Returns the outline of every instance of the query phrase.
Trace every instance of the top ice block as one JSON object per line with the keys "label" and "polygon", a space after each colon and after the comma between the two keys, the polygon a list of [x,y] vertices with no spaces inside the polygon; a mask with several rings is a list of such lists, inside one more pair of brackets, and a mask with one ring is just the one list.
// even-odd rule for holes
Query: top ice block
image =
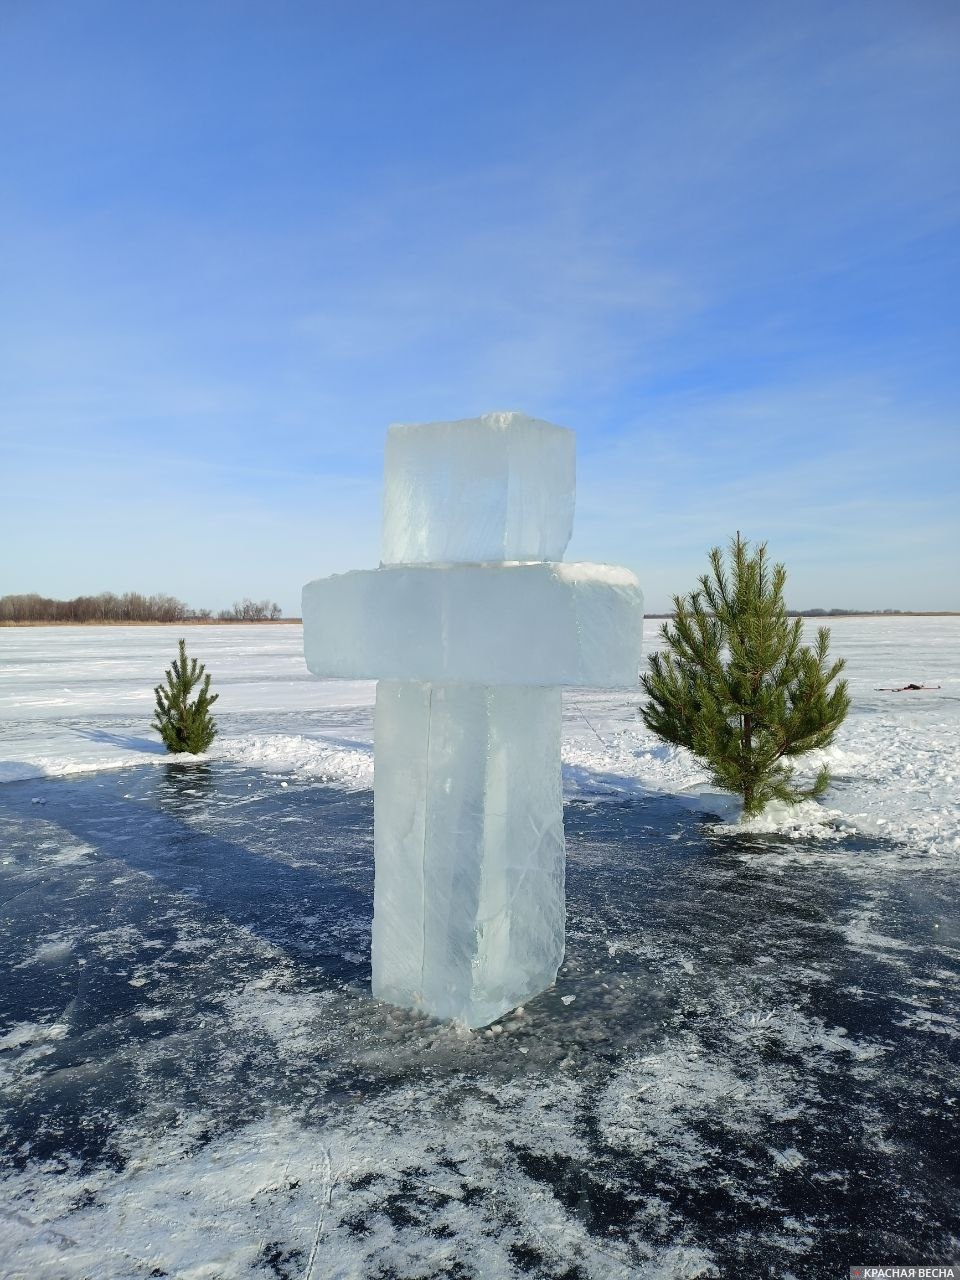
{"label": "top ice block", "polygon": [[516,412],[490,413],[474,419],[411,426],[395,425],[389,429],[386,445],[382,564],[399,564],[561,560],[572,533],[575,486],[575,441],[574,432]]}

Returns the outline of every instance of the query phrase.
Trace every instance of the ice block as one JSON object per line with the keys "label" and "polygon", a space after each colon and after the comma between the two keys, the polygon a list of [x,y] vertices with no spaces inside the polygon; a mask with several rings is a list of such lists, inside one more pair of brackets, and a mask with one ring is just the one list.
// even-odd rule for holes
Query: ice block
{"label": "ice block", "polygon": [[564,846],[560,768],[560,690],[381,681],[377,688],[375,742],[375,844],[376,870],[373,939],[373,993],[389,1003],[426,1009],[436,1016],[481,1027],[552,984],[564,949]]}
{"label": "ice block", "polygon": [[559,563],[571,534],[574,491],[574,434],[515,412],[456,422],[390,428],[387,438],[382,561],[380,569],[348,573],[308,584],[303,593],[305,656],[315,675],[378,678],[375,724],[375,895],[373,931],[373,991],[380,999],[479,1028],[552,984],[563,956],[565,855],[560,777],[561,685],[635,686],[642,634],[642,597],[634,574],[612,566]]}
{"label": "ice block", "polygon": [[470,562],[561,559],[572,534],[575,481],[575,439],[572,431],[517,413],[490,413],[481,418],[420,425],[397,425],[389,428],[386,445],[382,559],[383,564]]}
{"label": "ice block", "polygon": [[637,655],[643,620],[643,601],[636,577],[628,570],[602,565],[542,563],[507,566],[411,566],[352,572],[309,583],[303,594],[306,663],[311,670],[328,676],[482,684],[610,687],[635,685],[638,677]]}

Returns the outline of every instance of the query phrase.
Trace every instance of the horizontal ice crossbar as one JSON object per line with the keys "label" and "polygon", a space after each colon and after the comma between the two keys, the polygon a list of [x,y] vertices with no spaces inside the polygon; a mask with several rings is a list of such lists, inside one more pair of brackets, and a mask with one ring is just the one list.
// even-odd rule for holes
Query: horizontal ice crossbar
{"label": "horizontal ice crossbar", "polygon": [[353,572],[312,582],[302,591],[306,665],[320,676],[468,684],[612,687],[636,685],[644,605],[636,577],[627,570],[601,565],[548,563],[400,566]]}

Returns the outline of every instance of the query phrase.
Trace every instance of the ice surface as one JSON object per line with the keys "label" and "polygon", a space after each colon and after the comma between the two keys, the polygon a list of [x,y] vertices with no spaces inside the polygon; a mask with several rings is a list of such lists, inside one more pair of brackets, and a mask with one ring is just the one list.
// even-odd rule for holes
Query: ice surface
{"label": "ice surface", "polygon": [[[822,821],[903,842],[895,856],[899,860],[960,853],[960,811],[956,781],[960,773],[960,617],[831,618],[833,648],[846,656],[854,707],[825,757],[837,781],[816,809]],[[169,759],[150,730],[152,687],[172,656],[169,627],[12,627],[0,631],[0,781],[72,775],[149,763],[161,772]],[[199,653],[221,689],[220,734],[208,755],[214,760],[361,789],[372,786],[373,683],[366,681],[321,681],[308,674],[303,661],[303,631],[296,623],[255,627],[240,625],[184,626],[188,650]],[[685,750],[659,744],[636,718],[637,692],[584,690],[566,694],[562,744],[567,799],[648,796],[653,792],[694,798],[708,786],[703,770]],[[943,689],[922,694],[887,694],[876,688],[912,679]],[[644,655],[657,650],[660,622],[648,617],[644,627]],[[816,620],[806,620],[805,644],[815,639]]]}
{"label": "ice surface", "polygon": [[375,823],[376,875],[373,938],[373,991],[379,998],[403,1007],[422,1008],[439,1017],[459,1020],[471,1027],[483,1026],[553,984],[564,950],[564,842],[559,758],[560,689],[491,687],[382,681],[377,690]]}
{"label": "ice surface", "polygon": [[[960,1223],[954,1138],[960,1026],[957,858],[917,870],[908,847],[870,840],[719,839],[711,824],[667,798],[618,792],[616,805],[574,801],[568,811],[570,933],[555,990],[472,1035],[369,999],[372,798],[220,763],[204,768],[154,767],[0,788],[0,1000],[0,1125],[9,1159],[0,1168],[0,1272],[37,1280],[131,1280],[153,1272],[184,1280],[383,1276],[517,1280],[521,1256],[532,1278],[574,1272],[584,1280],[825,1274],[807,1259],[882,1255],[893,1233],[915,1257],[950,1257]],[[900,630],[886,657],[929,662],[955,682],[930,723],[958,724],[956,619],[906,620],[897,626],[857,619],[837,629],[857,638],[854,680],[883,666],[878,636]],[[36,659],[20,683],[33,694],[85,687],[100,726],[122,707],[115,669],[98,667],[88,628],[71,629],[79,654],[68,679],[50,683],[52,632],[0,630],[0,669],[12,651]],[[858,744],[885,768],[890,736],[860,704]],[[575,694],[608,738],[614,707],[630,723],[624,696]],[[222,629],[223,658],[269,634],[294,641],[298,628]],[[251,693],[268,696],[277,668],[267,663],[244,692],[248,731],[260,722]],[[170,630],[157,628],[138,682],[168,656]],[[343,722],[312,707],[287,727],[344,729]],[[137,643],[127,627],[112,629],[117,653]],[[864,1213],[863,1163],[877,1172]],[[893,694],[908,721],[926,713]],[[918,634],[943,636],[942,650],[917,643]],[[891,769],[883,794],[905,797]],[[367,708],[356,709],[351,733],[367,725]],[[944,731],[928,742],[947,761]]]}
{"label": "ice surface", "polygon": [[636,577],[627,570],[601,565],[524,564],[509,566],[402,567],[349,573],[309,583],[303,593],[306,662],[311,672],[326,676],[507,685],[633,687],[637,683],[643,623],[643,600]]}
{"label": "ice surface", "polygon": [[[0,629],[0,774],[72,772],[73,777],[0,786],[0,964],[13,980],[0,985],[0,1079],[7,1147],[18,1155],[1,1174],[0,1253],[33,1280],[128,1280],[146,1268],[236,1280],[267,1274],[344,1275],[474,1273],[480,1257],[491,1280],[515,1278],[517,1253],[548,1258],[534,1272],[576,1265],[589,1280],[706,1274],[710,1268],[679,1250],[706,1250],[720,1275],[797,1273],[797,1258],[857,1253],[865,1228],[879,1257],[891,1229],[934,1257],[942,1224],[957,1234],[957,1181],[926,1176],[931,1157],[950,1170],[951,1100],[957,1096],[960,711],[960,617],[831,619],[834,650],[847,656],[854,705],[830,755],[839,776],[818,813],[844,826],[745,837],[680,804],[705,782],[689,753],[658,743],[636,718],[636,692],[582,690],[566,696],[563,729],[571,930],[555,989],[489,1030],[468,1035],[369,999],[372,800],[327,752],[363,759],[361,786],[371,786],[372,685],[308,677],[299,626],[189,626],[184,633],[223,689],[221,727],[209,768],[178,768],[150,749],[150,688],[171,657],[169,627],[80,627]],[[865,1227],[858,1193],[865,1154],[885,1174],[873,1184],[879,1200]],[[944,686],[927,696],[876,692],[909,679]],[[743,1212],[728,1219],[709,1212],[719,1198]],[[645,651],[655,650],[659,623],[649,619]],[[571,1197],[571,1180],[603,1195]],[[744,1246],[743,1214],[760,1225]]]}
{"label": "ice surface", "polygon": [[491,413],[477,419],[391,427],[386,438],[382,563],[475,562],[510,560],[560,560],[572,533],[575,480],[575,443],[572,431],[517,413]]}

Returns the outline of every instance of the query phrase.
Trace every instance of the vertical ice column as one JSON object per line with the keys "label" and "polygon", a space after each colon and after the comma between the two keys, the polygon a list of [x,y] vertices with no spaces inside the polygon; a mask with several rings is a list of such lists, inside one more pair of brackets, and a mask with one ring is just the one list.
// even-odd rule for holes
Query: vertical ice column
{"label": "vertical ice column", "polygon": [[376,878],[373,935],[373,991],[379,999],[479,1027],[552,984],[564,952],[564,846],[560,768],[560,689],[380,681],[377,688],[375,815]]}
{"label": "vertical ice column", "polygon": [[[387,1002],[482,1026],[553,984],[564,953],[565,861],[560,770],[560,688],[379,682],[375,730],[375,902],[372,957],[374,994]],[[438,564],[562,559],[572,528],[575,466],[573,432],[516,414],[490,414],[478,420],[391,428],[386,449],[383,564]]]}

